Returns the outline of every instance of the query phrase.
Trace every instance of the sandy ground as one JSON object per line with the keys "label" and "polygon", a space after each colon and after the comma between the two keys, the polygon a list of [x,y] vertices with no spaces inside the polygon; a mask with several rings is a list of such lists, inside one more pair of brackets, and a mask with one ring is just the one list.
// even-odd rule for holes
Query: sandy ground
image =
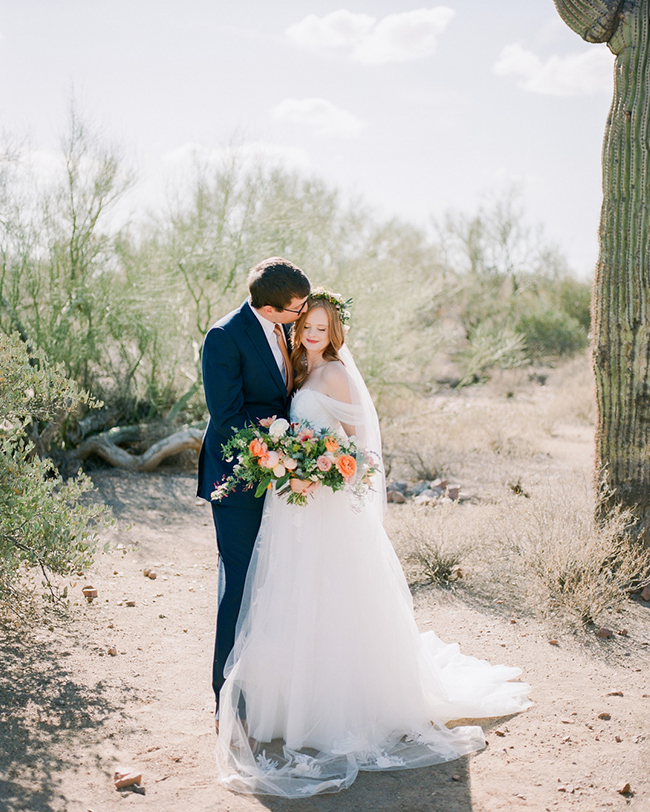
{"label": "sandy ground", "polygon": [[[96,570],[72,586],[73,604],[69,614],[27,631],[20,625],[3,633],[0,679],[0,810],[39,812],[110,812],[129,808],[190,812],[272,810],[383,812],[494,812],[498,810],[619,809],[650,811],[650,607],[638,602],[610,620],[614,632],[629,631],[610,640],[572,634],[520,615],[497,597],[491,605],[469,601],[466,595],[423,587],[415,593],[417,620],[423,630],[433,628],[446,641],[458,641],[464,651],[489,660],[520,666],[533,688],[534,707],[519,716],[486,722],[488,747],[479,754],[445,765],[411,771],[361,774],[351,789],[338,794],[297,801],[234,795],[216,784],[210,673],[216,605],[216,555],[210,508],[194,499],[194,478],[185,472],[139,476],[106,471],[94,475],[100,493],[113,508],[117,524],[102,535],[114,545],[111,552],[98,556]],[[118,764],[142,772],[146,795],[115,790],[111,777]],[[588,455],[589,431],[570,438],[569,457]],[[81,596],[81,588],[89,582],[98,589],[99,597],[88,605]],[[145,567],[156,569],[155,581],[143,576]],[[622,782],[630,782],[630,794],[616,792]]]}

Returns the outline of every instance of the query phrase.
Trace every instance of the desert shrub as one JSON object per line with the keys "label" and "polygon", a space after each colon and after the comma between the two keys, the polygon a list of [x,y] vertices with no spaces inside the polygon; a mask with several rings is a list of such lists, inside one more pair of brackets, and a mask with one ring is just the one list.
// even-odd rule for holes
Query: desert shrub
{"label": "desert shrub", "polygon": [[516,333],[507,326],[498,326],[489,322],[481,322],[468,336],[468,340],[466,345],[459,354],[463,376],[457,385],[459,387],[484,380],[489,370],[497,369],[512,369],[527,363],[527,349],[524,337]]}
{"label": "desert shrub", "polygon": [[577,321],[588,334],[591,324],[591,284],[587,281],[580,280],[569,277],[565,277],[560,280],[556,287],[557,302],[561,311]]}
{"label": "desert shrub", "polygon": [[528,355],[531,359],[538,359],[560,357],[574,354],[588,345],[588,335],[586,329],[577,319],[565,312],[547,309],[523,313],[516,324],[516,330],[522,338]]}
{"label": "desert shrub", "polygon": [[0,333],[0,599],[6,604],[11,604],[24,595],[20,565],[40,569],[50,596],[56,594],[49,578],[51,574],[66,574],[83,570],[90,565],[96,542],[93,527],[103,511],[81,497],[93,487],[90,480],[82,475],[64,482],[50,459],[39,457],[37,447],[46,451],[60,429],[61,419],[88,399],[60,369],[49,366],[42,355],[30,356],[22,340],[15,334],[8,336]]}
{"label": "desert shrub", "polygon": [[461,542],[456,534],[452,531],[448,520],[451,512],[458,506],[443,504],[435,507],[424,507],[406,506],[399,511],[399,521],[394,523],[389,529],[394,542],[401,551],[401,555],[406,565],[412,580],[425,580],[430,583],[441,585],[449,584],[463,577],[462,565],[470,550],[470,544],[465,541]]}
{"label": "desert shrub", "polygon": [[570,486],[550,483],[533,493],[530,499],[521,501],[517,510],[510,512],[503,529],[509,547],[516,555],[538,594],[537,604],[550,614],[563,614],[585,624],[597,622],[605,612],[620,607],[630,591],[650,576],[650,551],[631,540],[628,531],[633,520],[631,514],[622,510],[613,511],[604,522],[598,523],[595,518],[595,502],[592,490],[583,480]]}

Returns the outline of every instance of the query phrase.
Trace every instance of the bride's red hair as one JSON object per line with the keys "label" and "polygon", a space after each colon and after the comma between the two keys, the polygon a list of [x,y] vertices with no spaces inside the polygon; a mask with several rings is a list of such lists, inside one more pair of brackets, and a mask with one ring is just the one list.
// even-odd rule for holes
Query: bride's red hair
{"label": "bride's red hair", "polygon": [[345,342],[345,329],[336,306],[325,299],[309,299],[306,309],[292,326],[292,347],[291,360],[294,371],[294,384],[298,389],[303,384],[308,375],[306,351],[302,343],[302,335],[309,313],[316,308],[322,308],[327,313],[329,329],[329,343],[323,353],[323,358],[328,361],[336,361],[340,360],[338,352]]}

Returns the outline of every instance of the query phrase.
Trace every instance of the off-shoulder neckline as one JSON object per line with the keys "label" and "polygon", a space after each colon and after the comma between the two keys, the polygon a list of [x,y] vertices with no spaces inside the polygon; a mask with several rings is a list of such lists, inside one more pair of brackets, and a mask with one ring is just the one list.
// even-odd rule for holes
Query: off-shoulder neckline
{"label": "off-shoulder neckline", "polygon": [[303,387],[297,390],[296,395],[302,392],[310,391],[315,393],[323,397],[336,403],[341,403],[348,406],[354,406],[354,404],[343,401],[339,401],[312,387]]}

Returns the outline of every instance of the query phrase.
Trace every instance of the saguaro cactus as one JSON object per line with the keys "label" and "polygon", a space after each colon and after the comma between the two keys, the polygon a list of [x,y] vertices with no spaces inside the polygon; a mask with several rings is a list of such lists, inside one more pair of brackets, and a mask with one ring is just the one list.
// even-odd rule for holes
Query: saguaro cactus
{"label": "saguaro cactus", "polygon": [[650,539],[650,134],[650,0],[554,0],[560,17],[587,42],[605,42],[615,55],[614,94],[603,143],[603,200],[599,233],[600,243],[593,298],[593,361],[596,379],[598,414],[596,442],[596,462],[599,470],[605,471],[612,492],[601,501],[600,511],[605,514],[615,503],[632,508],[639,519],[638,530],[647,543]]}

